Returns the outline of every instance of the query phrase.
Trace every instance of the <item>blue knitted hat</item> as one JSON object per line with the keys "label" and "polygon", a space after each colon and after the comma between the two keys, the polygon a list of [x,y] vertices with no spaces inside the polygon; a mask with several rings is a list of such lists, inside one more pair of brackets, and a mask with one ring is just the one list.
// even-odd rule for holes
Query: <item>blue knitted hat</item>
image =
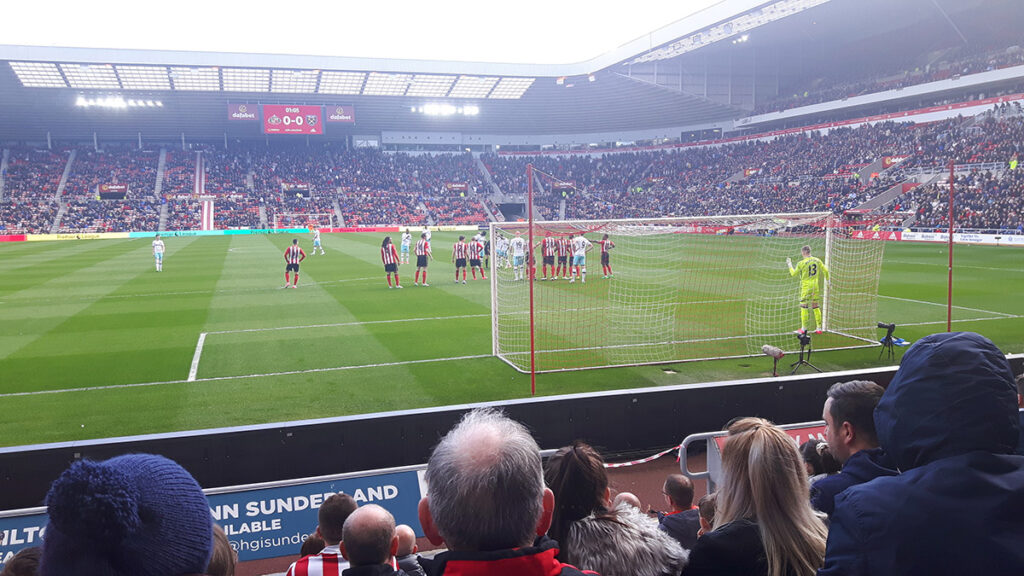
{"label": "blue knitted hat", "polygon": [[175,576],[206,571],[212,552],[212,521],[207,500],[200,487],[190,474],[174,461],[157,455],[136,454],[121,456],[100,462],[84,460],[73,463],[52,485],[46,499],[49,521],[44,538],[40,572],[44,576]]}

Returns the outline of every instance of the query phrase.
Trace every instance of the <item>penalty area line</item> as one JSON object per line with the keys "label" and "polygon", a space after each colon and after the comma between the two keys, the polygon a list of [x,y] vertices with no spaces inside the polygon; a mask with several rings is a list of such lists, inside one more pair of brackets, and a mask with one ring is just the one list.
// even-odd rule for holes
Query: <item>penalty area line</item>
{"label": "penalty area line", "polygon": [[200,333],[191,364],[188,376],[187,381],[195,381],[200,360],[207,333],[205,332]]}
{"label": "penalty area line", "polygon": [[[898,297],[888,296],[880,294],[877,297],[906,302],[922,304],[946,308],[948,304]],[[975,308],[965,307],[964,306],[952,305],[952,308],[969,311],[993,315],[1005,318],[1013,318],[1017,316],[1011,314]]]}
{"label": "penalty area line", "polygon": [[318,373],[389,367],[491,358],[491,354],[473,355],[380,363],[287,371],[244,375],[197,378],[193,380],[175,380],[155,382],[121,384],[49,390],[4,393],[0,394],[0,398],[68,393],[157,386],[177,384],[213,382],[231,380],[238,380]]}

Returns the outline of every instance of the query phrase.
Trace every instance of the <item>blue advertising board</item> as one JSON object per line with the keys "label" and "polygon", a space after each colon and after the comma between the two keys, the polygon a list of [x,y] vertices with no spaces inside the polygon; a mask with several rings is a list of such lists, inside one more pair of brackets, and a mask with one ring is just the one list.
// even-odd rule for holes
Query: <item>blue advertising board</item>
{"label": "blue advertising board", "polygon": [[[359,505],[374,504],[382,506],[393,514],[397,523],[410,525],[419,537],[423,535],[417,516],[417,507],[422,494],[417,470],[404,471],[353,477],[349,475],[335,479],[263,488],[235,490],[211,490],[208,498],[213,521],[221,525],[241,561],[297,555],[303,542],[317,527],[318,508],[328,496],[341,492],[351,495]],[[43,509],[36,509],[23,515],[0,517],[0,568],[22,548],[41,545],[48,519]]]}

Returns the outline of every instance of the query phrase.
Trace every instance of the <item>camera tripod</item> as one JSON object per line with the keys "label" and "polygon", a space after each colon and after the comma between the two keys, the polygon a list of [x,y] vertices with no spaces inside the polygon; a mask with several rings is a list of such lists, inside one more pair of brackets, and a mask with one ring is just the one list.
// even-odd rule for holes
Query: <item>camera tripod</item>
{"label": "camera tripod", "polygon": [[[791,365],[792,370],[790,374],[794,375],[802,366],[806,366],[821,374],[822,370],[810,363],[812,349],[810,336],[805,334],[799,334],[798,338],[801,344],[798,360]],[[806,361],[805,358],[805,350],[806,352]]]}
{"label": "camera tripod", "polygon": [[894,329],[889,328],[885,337],[881,339],[882,349],[879,355],[880,360],[887,352],[888,361],[894,361],[894,341],[892,336]]}

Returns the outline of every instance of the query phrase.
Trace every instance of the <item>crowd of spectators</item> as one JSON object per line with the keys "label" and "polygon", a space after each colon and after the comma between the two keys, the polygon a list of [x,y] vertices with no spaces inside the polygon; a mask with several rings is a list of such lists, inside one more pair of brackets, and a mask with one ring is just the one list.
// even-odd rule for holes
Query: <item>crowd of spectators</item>
{"label": "crowd of spectators", "polygon": [[896,67],[880,73],[878,63],[874,62],[859,74],[852,73],[850,69],[842,67],[843,77],[816,77],[793,89],[794,93],[758,104],[752,113],[761,114],[849,98],[856,96],[890,90],[1013,66],[1024,64],[1024,50],[1015,46],[997,48],[985,47],[973,50],[958,50],[930,65],[916,65],[912,63],[902,63],[902,68]]}
{"label": "crowd of spectators", "polygon": [[[961,167],[964,200],[958,213],[961,228],[1016,229],[1021,226],[1021,185],[1016,166],[1024,139],[1024,115],[1017,106],[1005,105],[986,115],[921,124],[889,122],[720,145],[598,155],[482,156],[482,161],[503,195],[492,198],[470,155],[412,155],[368,149],[349,150],[327,146],[208,150],[203,153],[209,195],[216,195],[216,227],[259,227],[261,206],[270,225],[290,214],[323,214],[334,225],[337,206],[347,226],[439,223],[444,224],[477,224],[487,221],[486,201],[497,214],[496,199],[519,201],[527,188],[526,163],[535,165],[535,209],[543,219],[560,219],[576,219],[634,218],[821,211],[844,212],[918,175],[941,173],[951,160]],[[122,175],[154,175],[153,170],[138,167],[143,158],[155,163],[156,155],[125,149],[121,160],[111,149],[101,155],[85,150],[73,166],[62,229],[141,230],[156,223],[162,201],[137,195],[134,187],[125,201],[94,202],[90,191],[106,169]],[[3,209],[5,229],[42,230],[54,221],[46,190],[59,176],[62,153],[20,150],[13,154]],[[196,198],[179,198],[194,191],[195,152],[168,150],[164,184],[170,214],[167,230],[199,225]],[[925,186],[899,197],[887,207],[897,211],[917,210],[921,225],[932,226],[942,203],[924,201],[934,196],[935,186]],[[44,186],[33,194],[25,182],[39,182]]]}
{"label": "crowd of spectators", "polygon": [[205,173],[204,192],[210,194],[247,194],[249,191],[247,179],[251,170],[250,155],[247,150],[239,151],[208,150],[203,153],[203,165]]}
{"label": "crowd of spectators", "polygon": [[[825,440],[810,443],[811,452],[833,458],[837,465],[828,471],[815,470],[786,431],[764,418],[738,417],[725,424],[716,489],[695,503],[695,487],[687,477],[670,474],[661,486],[667,511],[656,512],[631,493],[614,493],[602,454],[580,439],[542,460],[540,448],[527,427],[494,408],[468,410],[432,450],[422,480],[428,489],[416,511],[426,539],[439,548],[434,555],[419,554],[411,527],[397,526],[392,512],[343,493],[328,495],[318,508],[316,529],[285,576],[328,573],[346,576],[422,576],[512,574],[519,576],[833,576],[1024,573],[1024,516],[1020,515],[1024,481],[1024,447],[1020,446],[1022,387],[1003,352],[984,336],[966,331],[928,335],[910,347],[886,388],[869,381],[838,382],[829,388],[821,404]],[[198,483],[179,464],[160,456],[130,453],[103,461],[77,460],[52,483],[45,500],[50,521],[41,547],[20,552],[8,562],[27,574],[101,576],[232,575],[236,556],[211,515],[209,504]]]}
{"label": "crowd of spectators", "polygon": [[[958,228],[984,232],[1007,232],[1024,233],[1024,167],[1013,170],[1008,170],[999,175],[990,171],[972,171],[956,175],[954,182],[954,218]],[[946,231],[948,227],[948,203],[949,185],[948,177],[932,184],[916,188],[900,197],[889,207],[894,211],[914,209],[915,213],[914,227]]]}
{"label": "crowd of spectators", "polygon": [[67,164],[69,153],[68,149],[53,150],[27,147],[11,147],[9,151],[8,165],[4,177],[4,189],[3,198],[0,202],[0,233],[9,234],[32,233],[48,233],[58,212],[58,205],[55,199],[61,178]]}
{"label": "crowd of spectators", "polygon": [[214,202],[214,224],[216,229],[248,228],[257,229],[262,227],[260,216],[259,205],[248,198],[237,199],[229,196],[220,196]]}
{"label": "crowd of spectators", "polygon": [[150,199],[115,200],[76,199],[68,201],[60,223],[59,232],[103,232],[126,231],[152,231],[158,229],[160,215],[158,209]]}
{"label": "crowd of spectators", "polygon": [[70,150],[66,149],[53,150],[27,147],[11,147],[9,151],[8,165],[5,175],[4,201],[32,200],[54,200],[62,176],[67,164]]}
{"label": "crowd of spectators", "polygon": [[0,234],[30,234],[49,233],[58,211],[58,204],[52,200],[29,200],[23,199],[0,202]]}
{"label": "crowd of spectators", "polygon": [[163,230],[197,230],[201,228],[202,209],[201,202],[197,200],[172,199],[167,201],[167,217]]}
{"label": "crowd of spectators", "polygon": [[159,157],[159,150],[140,150],[127,146],[108,146],[98,150],[91,148],[78,148],[62,198],[79,199],[96,198],[100,185],[107,184],[127,185],[129,190],[128,195],[133,198],[151,198],[154,194]]}
{"label": "crowd of spectators", "polygon": [[196,159],[196,153],[169,147],[166,151],[162,194],[193,194],[195,185]]}

